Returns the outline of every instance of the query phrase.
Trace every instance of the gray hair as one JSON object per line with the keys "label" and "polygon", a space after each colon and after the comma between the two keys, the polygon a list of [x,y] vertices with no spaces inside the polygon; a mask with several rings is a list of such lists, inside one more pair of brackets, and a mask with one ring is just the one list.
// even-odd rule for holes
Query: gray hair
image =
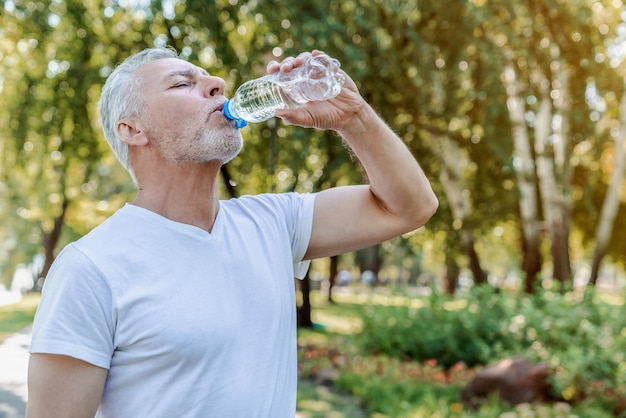
{"label": "gray hair", "polygon": [[100,104],[100,114],[105,137],[120,163],[124,166],[135,180],[133,169],[130,162],[128,145],[120,138],[117,132],[117,125],[120,120],[135,114],[141,115],[143,104],[143,99],[140,93],[141,81],[134,73],[144,65],[159,59],[172,58],[179,58],[174,48],[149,48],[129,57],[118,66],[114,70],[107,79],[102,89]]}

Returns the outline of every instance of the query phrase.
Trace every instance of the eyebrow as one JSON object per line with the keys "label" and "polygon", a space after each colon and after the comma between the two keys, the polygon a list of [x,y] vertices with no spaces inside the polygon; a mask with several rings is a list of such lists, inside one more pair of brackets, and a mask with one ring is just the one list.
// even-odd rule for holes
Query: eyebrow
{"label": "eyebrow", "polygon": [[176,77],[192,78],[199,73],[202,75],[208,76],[210,74],[206,70],[202,69],[192,68],[188,68],[183,70],[175,70],[166,74],[164,79],[168,79]]}

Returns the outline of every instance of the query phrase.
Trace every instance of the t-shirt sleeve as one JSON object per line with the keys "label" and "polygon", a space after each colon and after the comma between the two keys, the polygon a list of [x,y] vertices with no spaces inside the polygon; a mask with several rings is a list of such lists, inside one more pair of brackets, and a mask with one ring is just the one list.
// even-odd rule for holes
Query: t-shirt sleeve
{"label": "t-shirt sleeve", "polygon": [[294,257],[294,274],[296,278],[301,279],[305,276],[310,266],[311,260],[303,260],[309,245],[312,232],[313,223],[314,205],[316,194],[304,194],[300,195],[294,195],[298,197],[297,204],[293,205],[294,211],[292,215],[292,221],[294,224],[292,239],[292,249]]}
{"label": "t-shirt sleeve", "polygon": [[115,312],[112,291],[108,283],[101,273],[86,256],[71,244],[60,253],[48,275],[44,284],[41,301],[35,317],[30,353],[58,354],[73,357],[103,368],[109,369],[114,346]]}

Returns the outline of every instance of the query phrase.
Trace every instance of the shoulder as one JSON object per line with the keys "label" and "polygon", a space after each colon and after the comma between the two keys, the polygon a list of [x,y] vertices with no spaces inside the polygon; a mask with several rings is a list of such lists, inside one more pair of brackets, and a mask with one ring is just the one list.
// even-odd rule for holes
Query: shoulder
{"label": "shoulder", "polygon": [[[109,284],[106,272],[108,263],[109,264],[119,264],[125,254],[132,245],[131,240],[141,222],[132,216],[132,208],[128,210],[127,205],[121,208],[99,225],[77,240],[65,246],[56,258],[46,279],[46,283],[70,280],[75,284],[82,283],[92,287],[96,282]],[[110,261],[116,259],[116,263]]]}
{"label": "shoulder", "polygon": [[294,192],[286,193],[268,193],[256,195],[246,195],[238,198],[222,201],[223,207],[228,211],[234,210],[253,211],[258,215],[264,212],[271,214],[296,212],[307,206],[312,206],[316,195],[313,193],[307,193],[303,194]]}
{"label": "shoulder", "polygon": [[101,270],[90,256],[83,251],[77,243],[71,243],[64,248],[56,258],[44,282],[44,288],[49,287],[68,289],[80,292],[82,288],[87,289],[98,289],[98,291],[109,290],[110,284]]}
{"label": "shoulder", "polygon": [[55,259],[48,276],[53,276],[60,271],[66,272],[68,270],[72,270],[79,267],[83,270],[97,270],[89,257],[81,248],[79,244],[80,240],[76,242],[68,244],[58,255]]}
{"label": "shoulder", "polygon": [[128,220],[124,220],[128,218],[129,209],[127,208],[131,205],[126,205],[116,211],[110,216],[76,241],[75,243],[78,247],[82,247],[98,239],[98,237],[105,234],[113,229],[118,225],[125,222],[132,224]]}

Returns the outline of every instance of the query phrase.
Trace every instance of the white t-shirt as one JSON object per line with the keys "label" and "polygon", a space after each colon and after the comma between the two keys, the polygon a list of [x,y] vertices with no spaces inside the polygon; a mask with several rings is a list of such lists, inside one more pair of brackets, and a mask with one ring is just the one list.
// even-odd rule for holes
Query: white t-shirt
{"label": "white t-shirt", "polygon": [[293,417],[295,413],[297,375],[295,297],[293,278],[306,272],[301,263],[309,242],[312,226],[314,194],[302,195],[291,193],[240,198],[222,202],[213,230],[209,233],[197,227],[172,221],[142,208],[128,204],[87,235],[64,249],[58,257],[45,282],[40,306],[36,315],[30,352],[71,355],[109,371],[97,417],[131,418],[182,417],[209,418]]}

